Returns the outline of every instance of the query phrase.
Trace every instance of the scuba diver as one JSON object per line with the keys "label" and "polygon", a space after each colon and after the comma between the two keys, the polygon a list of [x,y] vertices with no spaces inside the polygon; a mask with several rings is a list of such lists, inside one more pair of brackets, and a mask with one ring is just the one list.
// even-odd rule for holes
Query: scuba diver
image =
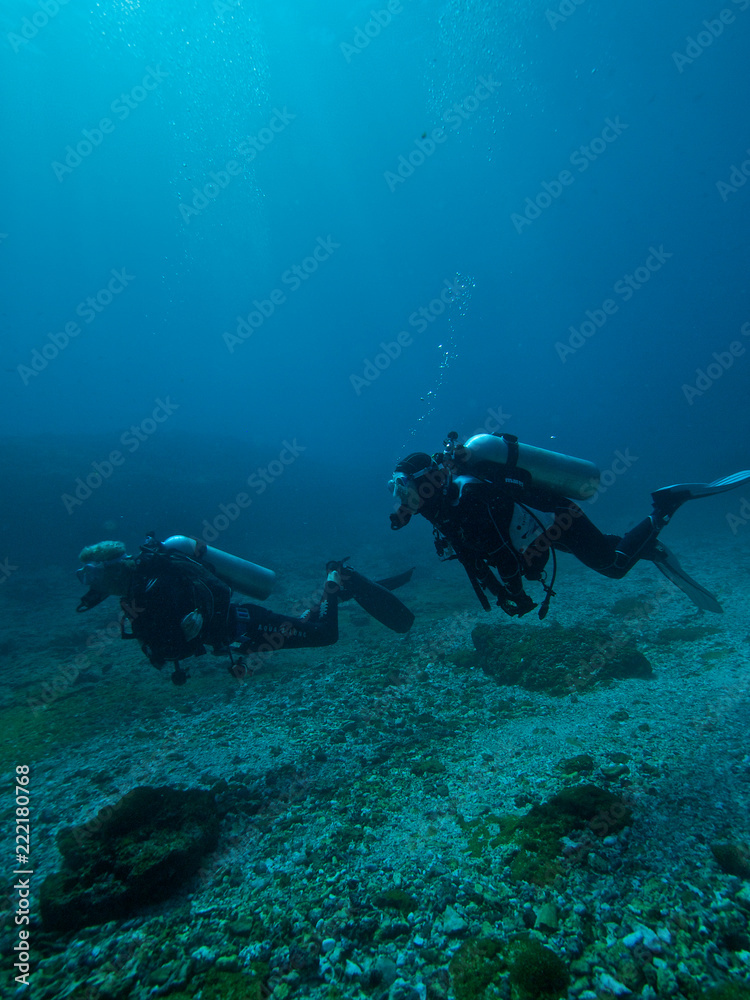
{"label": "scuba diver", "polygon": [[[449,433],[442,454],[412,453],[397,464],[388,486],[400,505],[390,517],[393,530],[402,529],[417,512],[432,524],[436,550],[441,559],[456,559],[462,564],[483,607],[490,611],[489,592],[508,616],[523,616],[538,606],[523,588],[524,580],[540,582],[545,592],[537,615],[543,620],[549,609],[557,567],[556,551],[571,553],[590,568],[612,579],[620,579],[640,560],[649,560],[702,610],[722,613],[718,599],[686,574],[673,554],[657,537],[685,501],[728,491],[750,480],[748,470],[708,484],[677,484],[652,492],[653,512],[623,536],[603,534],[589,519],[575,500],[593,496],[599,484],[599,470],[591,463],[524,444],[511,434],[477,434],[461,445],[456,432]],[[551,553],[552,573],[548,580],[546,568]]]}
{"label": "scuba diver", "polygon": [[[137,640],[151,663],[160,670],[169,660],[175,665],[171,678],[175,684],[184,684],[190,675],[180,664],[184,659],[205,654],[208,645],[214,654],[230,656],[230,673],[241,678],[247,673],[246,653],[264,654],[281,648],[292,649],[330,645],[338,640],[338,604],[353,598],[368,613],[396,632],[406,633],[415,617],[391,591],[409,581],[413,570],[379,582],[371,581],[345,564],[346,560],[328,562],[323,592],[317,604],[297,617],[279,614],[253,603],[232,603],[233,588],[262,600],[270,594],[276,575],[269,570],[185,536],[172,536],[162,543],[149,535],[136,557],[128,555],[123,542],[105,541],[83,548],[79,557],[84,566],[76,572],[80,581],[89,588],[76,609],[84,613],[112,595],[119,596],[122,610],[121,637]],[[241,654],[235,663],[234,652]]]}

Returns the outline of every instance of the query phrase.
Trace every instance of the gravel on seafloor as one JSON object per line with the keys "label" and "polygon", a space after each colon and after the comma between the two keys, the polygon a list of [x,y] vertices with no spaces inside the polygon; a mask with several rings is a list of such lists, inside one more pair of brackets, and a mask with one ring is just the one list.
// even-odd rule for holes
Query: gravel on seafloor
{"label": "gravel on seafloor", "polygon": [[[341,608],[341,641],[332,648],[278,654],[240,684],[210,655],[195,661],[186,687],[175,688],[126,642],[103,640],[88,654],[84,670],[35,714],[25,702],[116,617],[112,609],[97,609],[83,626],[70,615],[72,590],[47,607],[44,649],[33,649],[39,609],[7,595],[0,722],[7,733],[33,714],[36,744],[27,752],[24,727],[14,755],[5,750],[4,789],[12,788],[15,763],[31,765],[34,890],[61,864],[54,840],[58,829],[86,821],[137,785],[224,788],[225,808],[218,848],[174,897],[124,920],[53,936],[32,916],[32,988],[16,987],[8,958],[17,939],[12,916],[2,917],[4,996],[46,1000],[204,996],[236,996],[410,1000],[555,996],[520,992],[503,965],[490,983],[464,994],[456,970],[469,942],[490,939],[502,953],[524,938],[535,938],[562,958],[570,974],[570,1000],[622,997],[697,999],[724,982],[750,987],[750,880],[721,870],[714,847],[726,843],[741,851],[750,844],[750,699],[748,695],[750,628],[748,552],[731,550],[739,574],[726,578],[727,552],[696,544],[690,561],[702,565],[700,580],[720,595],[729,612],[723,616],[697,616],[687,601],[646,566],[615,584],[568,562],[547,622],[483,614],[457,573],[424,571],[401,594],[419,616],[407,638],[390,633],[354,605]],[[529,633],[555,621],[572,628],[596,624],[626,632],[654,666],[653,678],[625,680],[559,697],[499,685],[480,669],[454,663],[450,654],[471,647],[471,629],[487,621]],[[572,834],[560,843],[559,872],[548,885],[526,881],[511,870],[518,844],[497,834],[502,817],[522,817],[530,807],[579,782],[595,784],[621,797],[633,812],[629,827]],[[620,618],[613,608],[628,597],[645,601],[640,611]],[[15,853],[10,824],[3,824],[6,859]],[[693,625],[717,629],[689,639]]]}

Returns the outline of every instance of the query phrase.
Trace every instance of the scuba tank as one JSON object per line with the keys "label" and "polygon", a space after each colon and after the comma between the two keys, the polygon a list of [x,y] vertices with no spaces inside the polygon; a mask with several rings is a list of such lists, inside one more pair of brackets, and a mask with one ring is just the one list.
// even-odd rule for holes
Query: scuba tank
{"label": "scuba tank", "polygon": [[177,535],[170,537],[163,542],[164,547],[180,552],[205,565],[213,571],[216,576],[235,590],[260,600],[265,600],[272,591],[275,581],[275,572],[205,544],[201,541],[185,536]]}
{"label": "scuba tank", "polygon": [[472,467],[486,462],[503,467],[503,472],[512,475],[514,470],[525,471],[531,478],[531,485],[551,490],[573,499],[587,500],[596,490],[599,484],[600,472],[592,462],[520,443],[516,436],[507,434],[499,435],[483,433],[475,435],[467,440],[463,446],[455,446],[454,457],[462,463],[470,474]]}

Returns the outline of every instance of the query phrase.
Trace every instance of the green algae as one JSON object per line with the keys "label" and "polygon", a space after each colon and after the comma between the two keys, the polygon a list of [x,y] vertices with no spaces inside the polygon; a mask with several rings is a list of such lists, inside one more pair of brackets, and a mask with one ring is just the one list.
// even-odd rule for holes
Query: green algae
{"label": "green algae", "polygon": [[750,986],[741,984],[735,984],[729,983],[710,990],[699,995],[695,1000],[750,1000]]}
{"label": "green algae", "polygon": [[438,758],[430,757],[420,761],[413,762],[410,767],[411,772],[419,777],[444,773],[446,769],[445,765]]}
{"label": "green algae", "polygon": [[567,995],[570,978],[567,966],[555,952],[531,938],[514,944],[510,961],[510,979],[514,996],[521,1000],[556,1000]]}
{"label": "green algae", "polygon": [[584,830],[583,840],[599,839],[618,832],[630,823],[632,816],[630,808],[618,797],[609,791],[590,784],[578,784],[562,790],[545,802],[535,804],[523,817],[503,816],[487,813],[469,822],[458,817],[459,825],[466,835],[469,850],[476,857],[482,857],[494,848],[513,845],[517,850],[509,863],[512,878],[540,885],[550,884],[561,870],[560,857],[560,842],[563,837],[571,837]]}
{"label": "green algae", "polygon": [[559,860],[549,851],[524,847],[520,849],[509,865],[512,878],[516,881],[521,881],[536,885],[543,886],[552,883],[562,870]]}
{"label": "green algae", "polygon": [[405,915],[411,912],[416,912],[419,906],[418,901],[413,897],[400,888],[396,887],[384,892],[376,896],[373,901],[376,906],[381,909],[393,909]]}
{"label": "green algae", "polygon": [[457,819],[458,825],[466,834],[470,852],[476,857],[482,857],[488,849],[496,848],[510,842],[519,824],[519,818],[508,815],[499,816],[490,812],[468,822],[458,815]]}
{"label": "green algae", "polygon": [[450,961],[449,970],[456,1000],[478,1000],[489,986],[500,979],[506,968],[502,944],[494,938],[484,937],[465,941]]}
{"label": "green algae", "polygon": [[557,954],[534,938],[518,940],[509,946],[492,937],[479,937],[464,942],[450,961],[449,970],[456,1000],[476,1000],[489,995],[489,988],[500,988],[505,978],[509,980],[513,1000],[557,1000],[567,992],[570,976],[566,965]]}
{"label": "green algae", "polygon": [[169,993],[170,1000],[193,1000],[199,994],[202,1000],[262,1000],[269,995],[265,984],[269,973],[268,964],[259,961],[252,963],[249,973],[221,971],[214,969],[194,979],[189,992],[183,991]]}
{"label": "green algae", "polygon": [[475,649],[473,654],[465,650],[452,654],[451,659],[460,666],[477,666],[502,685],[517,686],[558,696],[562,696],[574,691],[582,691],[623,678],[649,678],[653,673],[649,661],[636,647],[631,637],[600,627],[574,628],[552,625],[525,631],[511,626],[479,624],[471,633]]}
{"label": "green algae", "polygon": [[724,873],[743,879],[750,879],[750,855],[745,848],[737,844],[729,842],[716,842],[711,845],[711,850],[718,865]]}
{"label": "green algae", "polygon": [[205,853],[215,848],[218,838],[220,819],[213,794],[204,790],[142,787],[134,789],[114,804],[102,810],[86,825],[64,828],[58,833],[57,844],[64,861],[63,869],[48,876],[40,887],[40,912],[45,929],[70,930],[127,916],[140,906],[167,898],[188,877],[197,870]]}
{"label": "green algae", "polygon": [[590,754],[583,753],[570,758],[565,758],[559,762],[558,766],[565,774],[585,773],[589,773],[593,771],[595,766],[594,761]]}

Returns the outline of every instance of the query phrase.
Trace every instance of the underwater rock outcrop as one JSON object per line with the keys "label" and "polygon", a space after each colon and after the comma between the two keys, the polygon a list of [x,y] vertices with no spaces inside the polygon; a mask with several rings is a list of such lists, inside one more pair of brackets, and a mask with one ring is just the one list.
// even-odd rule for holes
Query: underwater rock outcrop
{"label": "underwater rock outcrop", "polygon": [[487,987],[494,986],[498,991],[505,979],[515,1000],[555,1000],[567,994],[570,978],[567,966],[557,954],[533,938],[522,938],[509,945],[494,937],[479,937],[463,943],[451,960],[449,968],[456,1000],[469,1000],[486,995]]}
{"label": "underwater rock outcrop", "polygon": [[212,793],[201,789],[181,790],[169,787],[136,787],[114,804],[100,811],[94,819],[84,825],[64,828],[58,832],[57,844],[64,861],[62,870],[47,877],[40,887],[40,914],[45,928],[51,930],[71,930],[124,917],[143,905],[155,903],[168,897],[198,868],[204,855],[215,848],[218,840],[220,816]]}
{"label": "underwater rock outcrop", "polygon": [[533,691],[542,691],[555,695],[584,691],[616,679],[652,677],[653,672],[650,662],[637,648],[630,637],[602,628],[571,628],[555,625],[525,631],[506,625],[479,624],[471,633],[476,653],[462,652],[454,655],[455,662],[475,664],[500,684],[517,685]]}

